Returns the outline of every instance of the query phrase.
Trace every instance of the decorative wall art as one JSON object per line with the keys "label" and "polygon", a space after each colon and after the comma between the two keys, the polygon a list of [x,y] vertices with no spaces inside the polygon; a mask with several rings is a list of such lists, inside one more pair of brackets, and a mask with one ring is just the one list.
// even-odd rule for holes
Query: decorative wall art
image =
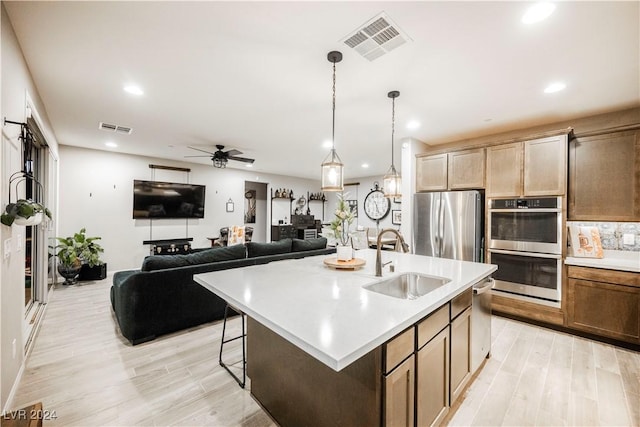
{"label": "decorative wall art", "polygon": [[401,210],[392,210],[392,224],[397,225],[401,225]]}
{"label": "decorative wall art", "polygon": [[249,190],[245,192],[245,214],[244,223],[256,223],[256,190]]}
{"label": "decorative wall art", "polygon": [[356,218],[358,217],[358,201],[356,200],[346,200],[347,204],[351,210],[355,219]]}

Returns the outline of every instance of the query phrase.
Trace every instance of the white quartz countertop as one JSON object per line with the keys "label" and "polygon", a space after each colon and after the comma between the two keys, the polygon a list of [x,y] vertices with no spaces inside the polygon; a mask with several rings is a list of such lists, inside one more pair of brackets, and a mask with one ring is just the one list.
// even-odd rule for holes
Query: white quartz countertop
{"label": "white quartz countertop", "polygon": [[406,272],[414,272],[448,278],[451,282],[415,300],[403,300],[367,290],[362,286],[381,280],[375,277],[375,249],[356,250],[356,257],[366,260],[366,265],[358,270],[336,270],[324,265],[323,260],[336,255],[316,256],[295,260],[278,261],[267,264],[199,274],[193,277],[200,284],[336,371],[340,370],[382,344],[496,270],[495,265],[459,261],[387,251],[383,251],[382,261],[395,261],[395,273],[390,273],[388,265],[383,271],[383,279]]}
{"label": "white quartz countertop", "polygon": [[566,257],[565,264],[569,265],[608,269],[635,272],[640,272],[640,252],[625,251],[605,250],[603,258]]}

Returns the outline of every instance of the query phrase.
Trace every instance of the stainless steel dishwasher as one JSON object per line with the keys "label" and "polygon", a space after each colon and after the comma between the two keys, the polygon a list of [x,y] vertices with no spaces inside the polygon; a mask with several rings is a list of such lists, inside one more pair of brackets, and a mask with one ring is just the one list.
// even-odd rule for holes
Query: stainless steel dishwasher
{"label": "stainless steel dishwasher", "polygon": [[473,285],[472,318],[472,346],[471,350],[472,356],[472,373],[475,373],[482,363],[484,359],[490,357],[491,345],[491,301],[492,289],[494,286],[494,279],[489,277]]}

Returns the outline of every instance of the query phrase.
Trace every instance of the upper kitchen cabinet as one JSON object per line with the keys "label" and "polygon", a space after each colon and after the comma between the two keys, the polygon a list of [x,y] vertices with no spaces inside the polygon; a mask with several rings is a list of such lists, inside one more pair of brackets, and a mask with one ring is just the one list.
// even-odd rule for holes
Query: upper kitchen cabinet
{"label": "upper kitchen cabinet", "polygon": [[480,189],[484,188],[485,182],[485,149],[481,148],[421,157],[417,157],[416,172],[416,191],[432,191],[449,190],[472,189]]}
{"label": "upper kitchen cabinet", "polygon": [[568,220],[588,221],[640,221],[640,129],[621,132],[617,132],[587,136],[578,136],[569,143],[569,177]]}
{"label": "upper kitchen cabinet", "polygon": [[487,197],[498,197],[543,196],[547,195],[560,196],[566,194],[567,156],[567,134],[489,147],[487,153]]}

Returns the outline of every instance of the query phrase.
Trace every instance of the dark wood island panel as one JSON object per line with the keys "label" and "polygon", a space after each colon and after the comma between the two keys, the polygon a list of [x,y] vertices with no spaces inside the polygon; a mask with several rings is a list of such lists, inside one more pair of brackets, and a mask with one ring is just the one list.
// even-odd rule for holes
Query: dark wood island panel
{"label": "dark wood island panel", "polygon": [[282,426],[342,426],[349,427],[382,425],[382,351],[380,346],[338,372],[327,366],[255,320],[249,317],[247,335],[247,370],[251,383],[251,394],[270,414]]}

